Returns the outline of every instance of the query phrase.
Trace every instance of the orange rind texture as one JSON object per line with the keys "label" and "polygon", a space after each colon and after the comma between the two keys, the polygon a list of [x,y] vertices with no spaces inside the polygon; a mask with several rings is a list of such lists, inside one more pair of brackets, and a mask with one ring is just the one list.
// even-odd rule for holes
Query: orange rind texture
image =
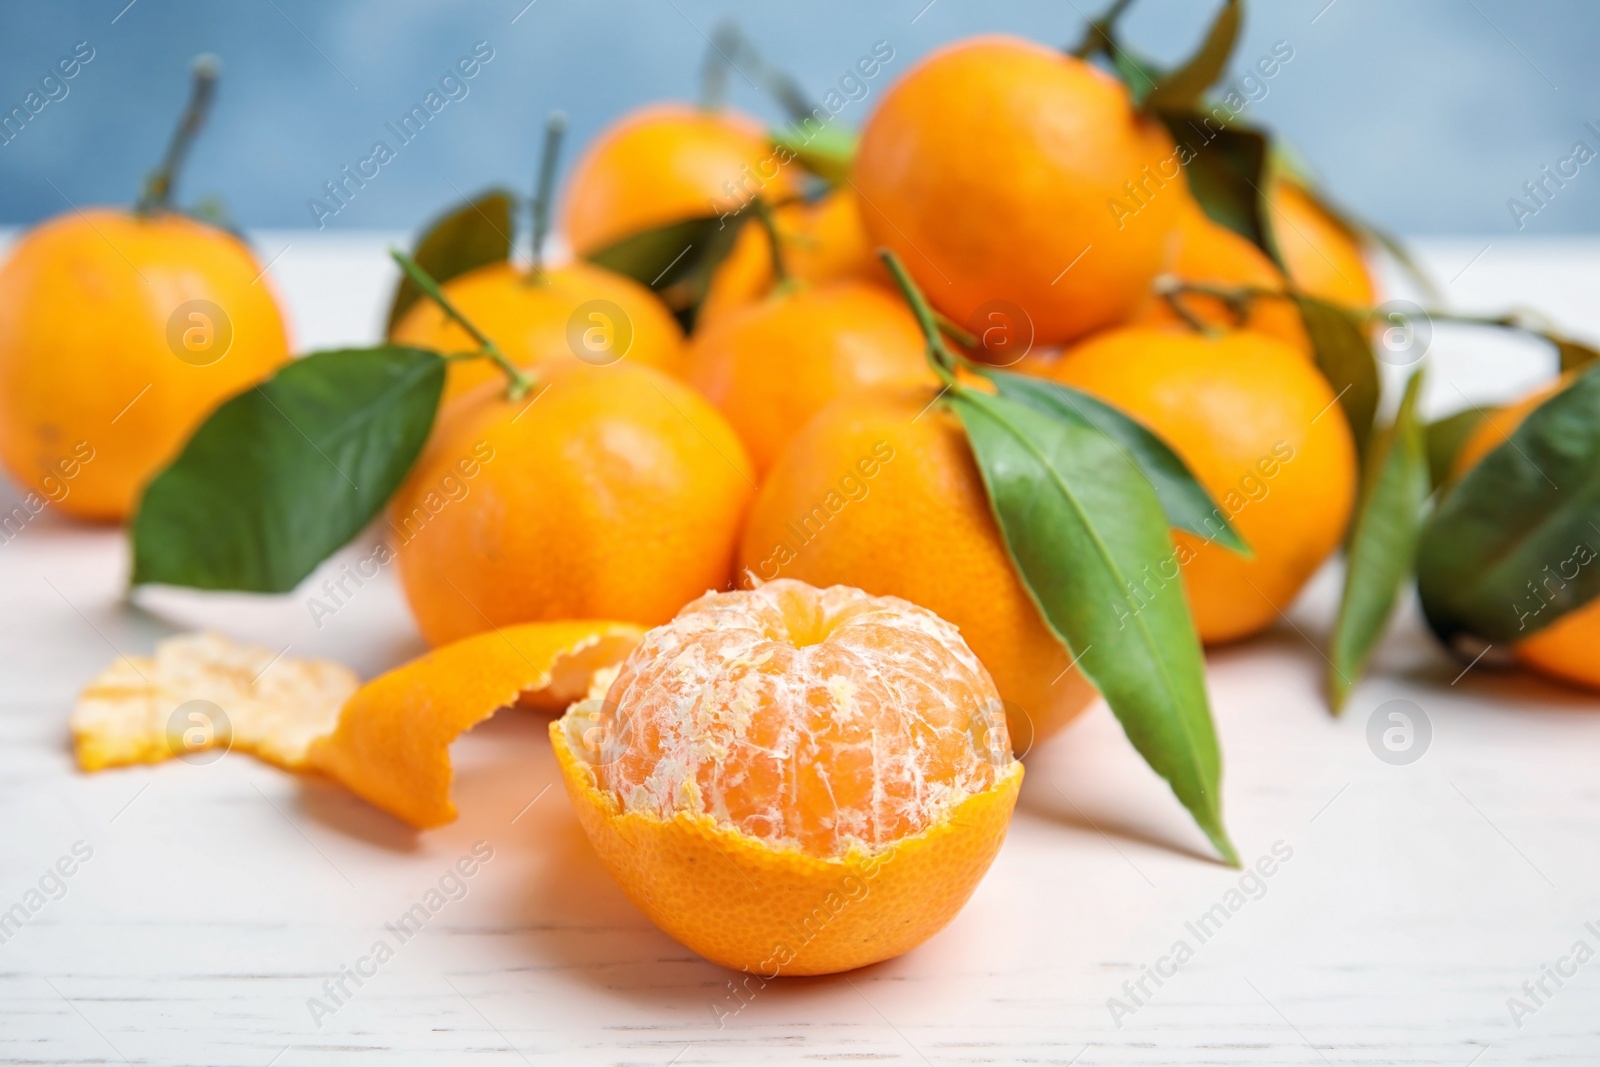
{"label": "orange rind texture", "polygon": [[120,656],[81,692],[68,720],[80,768],[89,771],[137,763],[151,763],[221,748],[243,750],[291,771],[306,768],[311,742],[332,730],[342,705],[360,684],[354,672],[333,662],[292,658],[270,649],[240,645],[217,633],[195,633],[163,640],[151,656]]}
{"label": "orange rind texture", "polygon": [[893,958],[912,949],[946,926],[966,903],[1002,845],[1023,775],[1022,763],[1014,761],[987,790],[969,797],[928,829],[877,849],[856,847],[839,857],[819,858],[789,847],[774,847],[699,813],[679,812],[666,819],[644,812],[623,812],[614,797],[599,788],[594,767],[579,756],[582,739],[569,736],[568,728],[586,722],[575,710],[549,726],[552,744],[577,815],[603,864],[633,902],[668,935],[713,962],[766,978],[837,973]]}
{"label": "orange rind texture", "polygon": [[449,792],[453,775],[448,746],[462,733],[511,703],[558,709],[587,695],[596,678],[625,657],[644,634],[641,627],[621,622],[565,621],[507,626],[447,645],[366,683],[345,703],[333,733],[313,743],[309,761],[374,805],[419,828],[437,827],[457,817]]}

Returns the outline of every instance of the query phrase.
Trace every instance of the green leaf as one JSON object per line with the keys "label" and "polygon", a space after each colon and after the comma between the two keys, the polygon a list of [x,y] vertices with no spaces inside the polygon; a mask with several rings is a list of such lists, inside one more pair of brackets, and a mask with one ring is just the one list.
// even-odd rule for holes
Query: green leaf
{"label": "green leaf", "polygon": [[630,235],[588,256],[590,262],[627,276],[656,291],[679,318],[686,331],[692,329],[699,307],[707,293],[713,272],[731,252],[741,227],[754,215],[753,209],[723,214],[694,217]]}
{"label": "green leaf", "polygon": [[1423,508],[1431,490],[1424,430],[1415,410],[1424,374],[1419,370],[1411,375],[1393,424],[1374,440],[1367,466],[1367,474],[1349,542],[1344,587],[1330,650],[1328,684],[1331,706],[1337,715],[1363,672],[1414,564]]}
{"label": "green leaf", "polygon": [[1209,113],[1189,110],[1163,110],[1157,113],[1173,138],[1186,173],[1191,192],[1209,218],[1250,240],[1276,263],[1281,261],[1267,223],[1261,190],[1265,188],[1264,172],[1270,146],[1265,134],[1238,123],[1219,129]]}
{"label": "green leaf", "polygon": [[[432,221],[417,241],[411,256],[440,284],[478,267],[509,259],[515,232],[515,195],[507,191],[493,188]],[[422,292],[410,279],[402,276],[394,295],[386,324],[386,335],[391,334],[408,309],[422,297]]]}
{"label": "green leaf", "polygon": [[1431,483],[1435,488],[1442,487],[1450,478],[1457,456],[1483,420],[1494,410],[1480,407],[1470,407],[1454,414],[1427,424],[1425,432]]}
{"label": "green leaf", "polygon": [[1202,45],[1182,66],[1163,77],[1144,99],[1143,107],[1153,110],[1186,110],[1196,108],[1202,101],[1206,92],[1222,74],[1232,54],[1240,31],[1241,15],[1241,0],[1227,0],[1213,22]]}
{"label": "green leaf", "polygon": [[1124,453],[1148,479],[1162,505],[1169,525],[1214,541],[1247,557],[1253,554],[1217,504],[1179,456],[1164,441],[1128,415],[1085,392],[1045,379],[993,370],[981,372],[997,385],[1000,395],[1051,416],[1095,428],[1120,447]]}
{"label": "green leaf", "polygon": [[[774,129],[769,135],[772,145],[793,153],[795,160],[809,171],[835,186],[847,182],[859,139],[855,131],[840,124],[816,125],[815,120],[807,118],[788,128]],[[807,123],[813,127],[808,132]]]}
{"label": "green leaf", "polygon": [[1314,350],[1316,364],[1338,397],[1339,403],[1350,426],[1358,449],[1364,457],[1377,410],[1381,385],[1379,372],[1369,339],[1358,317],[1335,304],[1302,294],[1295,297]]}
{"label": "green leaf", "polygon": [[252,592],[287,592],[305,578],[321,561],[355,536],[382,508],[411,467],[430,433],[445,380],[445,362],[437,353],[399,346],[315,353],[289,363],[267,381],[227,400],[199,427],[176,460],[148,485],[132,526],[134,586],[151,583]]}
{"label": "green leaf", "polygon": [[1418,585],[1428,622],[1447,644],[1462,633],[1503,645],[1523,639],[1600,595],[1600,562],[1595,559],[1600,540],[1600,364],[1596,364],[1529,414],[1505,443],[1491,452],[1448,489],[1423,531],[1418,557]]}
{"label": "green leaf", "polygon": [[1005,398],[957,388],[946,399],[965,427],[1014,565],[1047,622],[1107,700],[1137,751],[1167,782],[1220,853],[1232,864],[1239,862],[1221,818],[1220,757],[1204,684],[1203,659],[1159,498],[1118,444],[1091,426],[1050,416]]}
{"label": "green leaf", "polygon": [[1600,359],[1600,352],[1590,346],[1562,337],[1552,335],[1548,338],[1557,348],[1560,361],[1560,369],[1562,373],[1583,368]]}
{"label": "green leaf", "polygon": [[1127,88],[1135,106],[1141,106],[1163,77],[1163,71],[1158,65],[1144,57],[1134,53],[1124,46],[1118,46],[1109,52],[1109,58],[1114,71]]}

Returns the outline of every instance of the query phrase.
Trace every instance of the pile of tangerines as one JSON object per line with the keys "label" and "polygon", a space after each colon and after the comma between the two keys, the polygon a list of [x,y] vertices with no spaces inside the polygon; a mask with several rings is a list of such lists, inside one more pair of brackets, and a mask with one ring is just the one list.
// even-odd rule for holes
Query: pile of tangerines
{"label": "pile of tangerines", "polygon": [[[787,973],[837,969],[901,952],[953,915],[999,844],[1021,769],[980,755],[1003,732],[1019,753],[1063,727],[1102,690],[1130,733],[1226,854],[1207,707],[1142,708],[1130,672],[1185,674],[1181,644],[1238,642],[1275,624],[1341,545],[1353,561],[1332,662],[1347,694],[1411,569],[1425,501],[1498,451],[1543,402],[1587,380],[1578,365],[1554,387],[1482,421],[1455,422],[1439,485],[1428,481],[1427,453],[1446,436],[1416,421],[1413,389],[1395,418],[1375,426],[1376,370],[1341,362],[1330,321],[1368,345],[1376,332],[1371,236],[1274,155],[1257,152],[1247,212],[1216,193],[1215,157],[1249,150],[1256,132],[1205,127],[1205,92],[1227,61],[1240,6],[1230,1],[1201,52],[1178,71],[1099,60],[1117,49],[1114,19],[1099,22],[1076,54],[1002,36],[942,47],[893,80],[855,139],[808,116],[778,136],[730,110],[661,103],[624,115],[595,138],[554,196],[559,122],[550,124],[529,261],[513,254],[518,197],[495,190],[435,221],[402,262],[405,280],[379,348],[289,360],[285,329],[255,255],[239,237],[173,209],[169,196],[184,134],[134,211],[97,209],[49,221],[21,237],[0,274],[0,455],[17,481],[85,520],[134,520],[135,580],[281,592],[384,512],[406,599],[425,639],[436,648],[521,626],[597,619],[654,628],[601,687],[637,747],[584,765],[580,735],[558,725],[556,748],[600,853],[663,926],[716,960]],[[918,885],[942,884],[913,935],[852,950],[888,914],[861,909],[828,939],[776,955],[682,916],[699,846],[752,862],[800,909],[888,842],[913,840],[873,907],[910,907]],[[1184,524],[1158,483],[1160,553],[1096,586],[1030,525],[1028,497],[1051,488],[1016,472],[1035,460],[1085,512],[1083,544],[1122,536],[1095,493],[1162,472],[1206,517]],[[1573,593],[1514,649],[1538,671],[1600,687],[1600,609]],[[1152,664],[1097,664],[1085,635],[1146,628]],[[992,444],[1026,397],[1071,411]],[[1199,720],[1204,734],[1177,768],[1162,733]],[[322,471],[278,476],[259,452],[312,446],[297,462]],[[547,264],[542,246],[556,202],[572,260]],[[886,770],[879,732],[906,762]],[[344,360],[324,383],[305,368]],[[339,500],[295,498],[313,485]],[[1149,532],[1128,518],[1130,544]]]}

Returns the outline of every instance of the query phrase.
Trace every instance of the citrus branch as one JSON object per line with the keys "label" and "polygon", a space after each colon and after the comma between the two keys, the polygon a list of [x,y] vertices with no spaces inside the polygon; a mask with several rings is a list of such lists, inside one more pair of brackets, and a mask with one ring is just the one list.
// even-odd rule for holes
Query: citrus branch
{"label": "citrus branch", "polygon": [[207,53],[196,57],[193,63],[194,80],[190,98],[177,126],[162,162],[146,179],[135,207],[135,213],[142,216],[171,208],[176,179],[193,142],[203,125],[212,103],[221,62],[215,55]]}
{"label": "citrus branch", "polygon": [[458,310],[443,293],[434,279],[409,256],[397,249],[391,249],[390,254],[409,278],[453,320],[459,324],[482,348],[477,356],[490,359],[505,373],[509,381],[508,398],[516,401],[538,384],[537,379],[514,366],[492,341]]}

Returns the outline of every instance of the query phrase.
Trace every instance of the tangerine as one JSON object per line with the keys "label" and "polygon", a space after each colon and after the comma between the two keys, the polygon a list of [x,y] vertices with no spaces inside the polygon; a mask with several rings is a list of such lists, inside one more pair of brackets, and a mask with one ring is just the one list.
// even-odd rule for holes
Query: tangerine
{"label": "tangerine", "polygon": [[718,406],[745,442],[759,476],[765,473],[791,438],[822,408],[845,392],[881,382],[933,383],[937,380],[928,366],[922,332],[904,301],[877,285],[849,281],[784,289],[698,330],[689,350],[687,379]]}
{"label": "tangerine", "polygon": [[1012,755],[994,684],[953,625],[921,607],[845,587],[820,589],[781,579],[754,590],[707,594],[643,637],[601,700],[575,706],[550,731],[570,794],[603,862],[637,905],[671,936],[717,963],[771,976],[836,972],[891,958],[916,946],[948,923],[965,903],[1001,845],[1023,771]]}
{"label": "tangerine", "polygon": [[[515,366],[533,367],[571,358],[603,366],[623,358],[679,377],[683,370],[683,334],[675,318],[652,292],[630,278],[580,261],[531,272],[507,261],[482,266],[441,284],[445,296],[492,341]],[[477,342],[434,301],[423,299],[414,304],[395,326],[390,340],[446,353],[477,351]],[[486,359],[451,363],[444,397],[448,401],[499,375],[498,369]]]}
{"label": "tangerine", "polygon": [[[1174,570],[1181,574],[1198,632],[1205,643],[1219,643],[1246,637],[1275,622],[1310,577],[1340,543],[1354,504],[1358,469],[1353,438],[1327,382],[1302,353],[1271,337],[1242,330],[1209,336],[1186,330],[1131,327],[1106,332],[1077,346],[1051,368],[1050,377],[1094,395],[1130,415],[1163,439],[1182,458],[1253,552],[1249,558],[1189,532],[1174,530]],[[1152,596],[1173,575],[1158,574],[1146,582]]]}
{"label": "tangerine", "polygon": [[786,155],[774,149],[758,121],[734,113],[713,112],[678,103],[662,103],[635,110],[602,132],[578,161],[566,187],[565,232],[575,253],[584,257],[632,234],[688,218],[737,212],[758,194],[776,202],[793,193],[797,178],[785,168]]}
{"label": "tangerine", "polygon": [[47,221],[21,236],[0,270],[0,458],[15,479],[76,518],[119,522],[133,511],[146,483],[176,455],[190,434],[221,401],[265,378],[290,358],[283,316],[254,254],[238,237],[200,221],[165,209],[141,214],[113,208],[92,208]]}
{"label": "tangerine", "polygon": [[655,625],[708,589],[727,587],[739,525],[754,488],[752,468],[736,434],[717,411],[689,387],[651,368],[624,363],[603,368],[567,359],[537,369],[540,392],[512,402],[500,383],[487,383],[445,408],[422,455],[390,504],[390,516],[403,591],[425,639],[436,646],[485,630],[521,622],[600,618]]}
{"label": "tangerine", "polygon": [[[1166,270],[1182,282],[1226,288],[1249,288],[1285,291],[1285,277],[1265,254],[1248,239],[1209,218],[1192,197],[1185,200],[1174,230],[1172,256]],[[1241,323],[1222,298],[1198,293],[1181,293],[1178,298],[1187,312],[1202,322],[1220,327],[1237,327],[1273,337],[1310,356],[1312,347],[1296,305],[1285,297],[1258,296],[1248,302],[1248,311]],[[1165,297],[1152,293],[1128,325],[1149,326],[1178,326],[1183,321]]]}
{"label": "tangerine", "polygon": [[1037,44],[1005,36],[986,36],[963,41],[933,53],[891,88],[863,131],[852,177],[871,239],[896,251],[932,304],[958,323],[968,324],[985,304],[1002,301],[1018,306],[1031,318],[1040,344],[1061,343],[1124,320],[1135,311],[1163,266],[1179,205],[1180,163],[1157,122],[1134,111],[1124,85],[1091,65]]}
{"label": "tangerine", "polygon": [[[789,203],[772,209],[773,223],[778,234],[786,273],[792,279],[816,283],[843,279],[876,281],[887,284],[888,279],[861,222],[857,196],[847,187],[835,190],[813,203]],[[731,311],[755,301],[770,291],[776,281],[772,263],[774,252],[765,227],[747,224],[727,257],[714,273],[696,323],[708,324]]]}
{"label": "tangerine", "polygon": [[1363,255],[1359,237],[1320,206],[1300,184],[1281,178],[1268,187],[1267,202],[1274,238],[1290,279],[1302,291],[1332,303],[1353,308],[1369,308],[1376,302],[1376,288]]}

